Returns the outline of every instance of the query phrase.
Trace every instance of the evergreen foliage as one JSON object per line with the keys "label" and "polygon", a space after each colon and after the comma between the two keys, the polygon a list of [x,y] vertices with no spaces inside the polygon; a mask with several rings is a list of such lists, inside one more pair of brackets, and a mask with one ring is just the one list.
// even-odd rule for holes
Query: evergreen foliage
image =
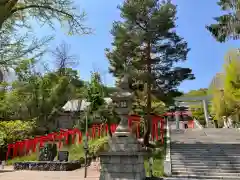
{"label": "evergreen foliage", "polygon": [[151,120],[150,116],[151,110],[151,97],[153,93],[158,99],[168,103],[174,97],[182,94],[177,91],[178,85],[184,80],[189,79],[193,79],[193,75],[191,73],[191,69],[187,68],[176,67],[176,63],[181,62],[186,60],[189,49],[187,46],[187,42],[176,33],[176,27],[175,23],[176,17],[176,6],[169,1],[151,0],[126,0],[119,8],[121,12],[122,21],[117,21],[113,23],[113,27],[111,33],[114,39],[112,44],[113,48],[112,50],[106,48],[106,54],[110,64],[109,70],[115,77],[120,78],[127,71],[131,76],[131,86],[134,90],[138,89],[142,90],[146,83],[146,110],[145,125],[147,130],[144,137],[145,144],[148,144],[148,139],[151,129]]}
{"label": "evergreen foliage", "polygon": [[214,24],[212,24],[206,27],[217,41],[222,42],[224,42],[229,39],[239,39],[240,29],[240,5],[240,1],[238,0],[219,0],[217,4],[218,4],[222,11],[224,11],[224,14],[218,17],[216,17],[213,19],[217,22]]}

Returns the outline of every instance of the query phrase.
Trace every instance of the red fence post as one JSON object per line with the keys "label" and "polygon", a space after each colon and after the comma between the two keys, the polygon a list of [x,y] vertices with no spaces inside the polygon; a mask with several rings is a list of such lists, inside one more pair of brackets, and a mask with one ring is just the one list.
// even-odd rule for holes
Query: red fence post
{"label": "red fence post", "polygon": [[164,119],[161,119],[160,121],[161,125],[160,126],[161,140],[162,144],[164,143]]}
{"label": "red fence post", "polygon": [[102,137],[101,136],[101,129],[100,125],[97,126],[98,130],[98,138]]}
{"label": "red fence post", "polygon": [[156,120],[155,123],[155,131],[156,141],[158,141],[158,120]]}

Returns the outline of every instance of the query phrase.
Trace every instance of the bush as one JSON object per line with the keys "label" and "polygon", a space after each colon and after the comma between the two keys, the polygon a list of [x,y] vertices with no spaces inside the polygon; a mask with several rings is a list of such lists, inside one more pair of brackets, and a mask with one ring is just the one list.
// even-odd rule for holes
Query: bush
{"label": "bush", "polygon": [[33,131],[36,125],[35,121],[27,121],[15,120],[13,121],[4,121],[0,122],[0,133],[1,131],[0,138],[0,146],[6,145],[6,144],[18,141],[18,140],[22,140],[31,137]]}
{"label": "bush", "polygon": [[16,158],[7,161],[7,165],[12,165],[16,162],[24,162],[33,161],[37,161],[38,159],[38,153],[32,153],[31,155],[19,157],[14,157]]}
{"label": "bush", "polygon": [[27,121],[16,120],[12,121],[1,121],[0,124],[0,158],[1,160],[5,159],[7,148],[7,144],[11,143],[28,138],[30,138],[34,129],[35,129],[36,125],[35,121]]}
{"label": "bush", "polygon": [[107,151],[108,149],[108,138],[109,138],[107,135],[106,137],[100,138],[95,141],[90,145],[89,146],[89,153],[93,156],[98,156],[99,154],[100,153],[104,151]]}

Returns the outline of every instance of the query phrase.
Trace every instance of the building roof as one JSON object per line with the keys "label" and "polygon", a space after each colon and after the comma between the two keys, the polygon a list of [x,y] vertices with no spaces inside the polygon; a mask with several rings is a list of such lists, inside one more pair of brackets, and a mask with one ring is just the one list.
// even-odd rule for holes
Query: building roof
{"label": "building roof", "polygon": [[[66,111],[68,112],[72,112],[83,111],[89,106],[90,102],[88,102],[84,99],[82,100],[74,99],[76,100],[71,100],[66,103],[62,108],[66,113]],[[112,102],[112,99],[108,97],[107,97],[105,98],[104,99],[107,104],[108,104]]]}

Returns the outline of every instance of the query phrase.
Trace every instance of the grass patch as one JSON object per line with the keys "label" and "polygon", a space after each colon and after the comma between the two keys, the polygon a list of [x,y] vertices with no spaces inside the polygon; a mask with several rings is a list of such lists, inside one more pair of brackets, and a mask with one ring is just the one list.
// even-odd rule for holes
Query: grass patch
{"label": "grass patch", "polygon": [[146,176],[150,176],[149,161],[149,157],[151,157],[153,158],[152,173],[154,177],[163,177],[164,175],[164,168],[163,163],[164,165],[165,151],[165,146],[161,144],[157,144],[157,148],[153,150],[153,152],[149,155],[145,157],[144,165],[146,172]]}
{"label": "grass patch", "polygon": [[12,165],[16,162],[23,162],[30,161],[34,161],[38,160],[38,153],[33,153],[27,156],[17,157],[16,157],[13,159],[7,161],[6,164],[8,165]]}
{"label": "grass patch", "polygon": [[146,172],[146,176],[150,176],[149,163],[149,157],[153,157],[152,173],[154,177],[164,177],[164,162],[166,150],[167,141],[168,139],[166,135],[166,130],[164,130],[164,141],[163,145],[160,141],[156,142],[156,147],[151,154],[145,157],[144,165],[145,167]]}

